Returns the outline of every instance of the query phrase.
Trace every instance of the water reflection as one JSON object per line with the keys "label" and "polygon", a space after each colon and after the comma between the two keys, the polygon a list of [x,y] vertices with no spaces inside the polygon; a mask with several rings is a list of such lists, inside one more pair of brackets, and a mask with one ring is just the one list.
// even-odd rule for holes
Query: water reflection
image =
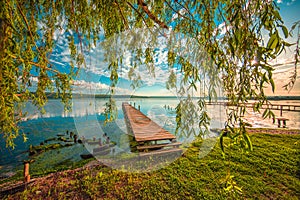
{"label": "water reflection", "polygon": [[[251,124],[253,128],[276,128],[279,126],[278,125],[276,120],[274,124],[272,119],[268,119],[270,118],[263,119],[262,115],[263,111],[262,109],[262,113],[253,112],[253,109],[249,108],[248,108],[246,114],[243,119],[247,122]],[[283,111],[281,116],[280,110],[272,110],[276,117],[283,117],[288,119],[287,124],[287,128],[294,129],[299,129],[300,127],[300,112],[290,111]],[[294,101],[271,101],[272,104],[277,105],[299,105],[300,107],[300,101]]]}
{"label": "water reflection", "polygon": [[25,120],[23,121],[41,118],[61,117],[81,117],[85,116],[98,114],[99,115],[104,111],[104,107],[106,100],[104,99],[96,99],[98,100],[86,98],[84,99],[74,99],[73,102],[72,110],[67,112],[64,109],[64,107],[62,103],[58,100],[50,99],[49,101],[44,108],[46,112],[43,114],[39,111],[37,107],[35,106],[30,102],[26,103],[25,107],[22,111],[28,113],[26,117],[22,119]]}

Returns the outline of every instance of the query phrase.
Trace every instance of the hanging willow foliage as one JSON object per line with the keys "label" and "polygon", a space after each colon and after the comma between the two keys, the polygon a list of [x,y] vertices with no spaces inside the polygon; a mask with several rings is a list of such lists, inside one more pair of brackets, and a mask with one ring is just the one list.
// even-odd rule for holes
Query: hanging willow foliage
{"label": "hanging willow foliage", "polygon": [[[187,90],[199,90],[197,83],[208,85],[207,89],[209,97],[216,96],[215,87],[221,84],[231,105],[241,105],[251,98],[257,99],[254,110],[259,110],[263,103],[268,103],[263,88],[269,83],[274,90],[274,82],[272,78],[273,67],[268,64],[268,60],[274,58],[289,44],[284,41],[280,33],[287,37],[288,32],[282,20],[275,2],[271,1],[250,0],[222,0],[218,1],[204,0],[198,1],[190,0],[184,1],[162,0],[63,0],[2,0],[0,4],[0,110],[0,131],[8,146],[14,147],[14,140],[18,134],[18,122],[23,115],[19,105],[30,100],[41,109],[47,102],[46,91],[54,91],[69,110],[72,96],[72,81],[80,68],[85,66],[84,48],[89,48],[99,41],[99,32],[104,31],[106,40],[125,31],[132,31],[138,28],[147,28],[151,34],[151,41],[141,33],[137,32],[139,40],[147,39],[142,48],[130,48],[129,42],[124,46],[136,57],[130,71],[130,76],[133,80],[133,86],[138,86],[142,78],[133,71],[140,64],[146,64],[151,75],[155,75],[156,68],[153,64],[153,57],[158,34],[164,34],[164,30],[171,30],[176,33],[192,38],[189,42],[202,48],[191,48],[192,55],[199,55],[191,61],[176,47],[168,46],[168,62],[170,66],[170,76],[167,80],[167,89],[177,88],[178,93],[186,94]],[[71,55],[70,68],[62,72],[58,70],[51,62],[49,58],[55,46],[54,42],[54,33],[58,30],[75,33],[69,37],[69,46]],[[108,68],[111,72],[112,94],[118,79],[118,69],[122,64],[123,55],[119,53],[117,57],[106,58],[110,63]],[[240,123],[240,136],[244,139],[244,126],[239,116],[243,115],[245,111],[244,107],[236,106],[234,110],[228,113],[228,127],[232,128],[236,122]],[[177,117],[186,115],[185,111],[196,112],[200,110],[191,106],[190,97],[182,99],[177,109]],[[203,100],[199,101],[201,114],[197,116],[201,126],[209,124],[209,116],[206,115]],[[108,113],[115,110],[112,98],[108,103],[107,116],[115,116]],[[37,78],[38,82],[36,90],[31,92],[32,78]],[[181,74],[182,80],[177,80],[174,69]],[[178,122],[179,128],[187,129],[187,124],[183,124]],[[264,117],[273,116],[271,111],[267,110]],[[205,49],[205,61],[199,58]],[[209,82],[203,83],[203,75],[209,78]],[[168,40],[177,40],[171,35]],[[127,41],[132,41],[132,37],[127,37]],[[226,136],[233,137],[229,131]],[[183,42],[182,46],[189,45]],[[220,81],[215,77],[221,77]]]}

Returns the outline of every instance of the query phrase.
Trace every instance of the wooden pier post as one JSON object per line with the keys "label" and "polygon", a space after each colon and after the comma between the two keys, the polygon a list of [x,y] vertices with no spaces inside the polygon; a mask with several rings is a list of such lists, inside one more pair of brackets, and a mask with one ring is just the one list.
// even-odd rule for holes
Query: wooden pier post
{"label": "wooden pier post", "polygon": [[31,162],[25,161],[24,162],[24,183],[29,183],[30,181],[29,167],[29,163]]}

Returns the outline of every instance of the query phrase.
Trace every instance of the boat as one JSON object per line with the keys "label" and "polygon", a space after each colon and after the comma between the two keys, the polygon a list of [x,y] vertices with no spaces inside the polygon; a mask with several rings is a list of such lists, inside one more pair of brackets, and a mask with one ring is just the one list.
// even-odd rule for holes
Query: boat
{"label": "boat", "polygon": [[112,151],[110,150],[112,149],[109,148],[105,149],[101,151],[93,153],[94,156],[103,156],[108,154]]}
{"label": "boat", "polygon": [[79,156],[83,159],[88,159],[94,157],[92,154],[82,154]]}
{"label": "boat", "polygon": [[99,141],[86,141],[87,144],[91,145],[95,145],[99,144]]}
{"label": "boat", "polygon": [[110,151],[110,148],[115,146],[115,144],[113,143],[109,143],[111,144],[106,144],[99,147],[93,149],[93,154],[103,151],[109,149]]}
{"label": "boat", "polygon": [[113,144],[106,144],[108,145],[104,145],[98,148],[96,148],[93,150],[93,154],[82,154],[80,155],[82,159],[87,159],[91,158],[95,156],[101,156],[109,154],[111,150],[111,147],[116,146]]}

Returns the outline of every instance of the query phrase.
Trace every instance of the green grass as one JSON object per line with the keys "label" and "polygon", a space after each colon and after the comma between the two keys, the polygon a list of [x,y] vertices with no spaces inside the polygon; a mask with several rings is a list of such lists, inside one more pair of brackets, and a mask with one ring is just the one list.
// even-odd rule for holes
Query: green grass
{"label": "green grass", "polygon": [[[153,172],[143,173],[127,173],[101,166],[86,170],[63,173],[51,180],[56,182],[47,187],[40,183],[21,193],[9,197],[10,199],[21,198],[25,198],[32,199],[39,198],[62,199],[66,198],[91,199],[297,199],[300,195],[300,135],[286,135],[250,134],[253,145],[253,152],[248,153],[242,152],[235,146],[227,147],[225,159],[222,155],[219,144],[204,158],[199,159],[199,146],[201,146],[201,142],[197,142],[181,157],[166,167]],[[228,144],[228,140],[224,141]]]}

